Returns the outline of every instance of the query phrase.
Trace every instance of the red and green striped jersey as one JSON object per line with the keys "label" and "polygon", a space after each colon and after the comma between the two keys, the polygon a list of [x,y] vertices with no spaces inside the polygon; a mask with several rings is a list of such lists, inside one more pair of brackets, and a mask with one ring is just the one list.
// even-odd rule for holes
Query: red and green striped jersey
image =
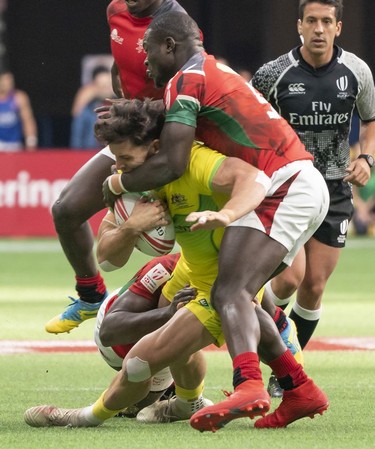
{"label": "red and green striped jersey", "polygon": [[189,126],[196,127],[196,139],[203,142],[209,147],[229,156],[238,157],[248,162],[263,171],[270,177],[275,170],[293,161],[308,159],[313,159],[289,124],[277,113],[258,91],[244,81],[242,77],[204,52],[200,52],[194,55],[168,83],[164,97],[167,113],[165,122],[178,122]]}

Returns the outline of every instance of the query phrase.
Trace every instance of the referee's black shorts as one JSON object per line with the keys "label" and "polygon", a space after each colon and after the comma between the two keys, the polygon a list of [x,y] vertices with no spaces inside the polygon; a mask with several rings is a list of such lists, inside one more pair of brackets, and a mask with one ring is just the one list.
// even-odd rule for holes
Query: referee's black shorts
{"label": "referee's black shorts", "polygon": [[354,212],[352,188],[351,184],[340,180],[327,181],[327,185],[330,195],[330,203],[328,212],[324,220],[313,236],[316,239],[320,242],[329,246],[340,248],[345,246],[350,219],[351,220]]}

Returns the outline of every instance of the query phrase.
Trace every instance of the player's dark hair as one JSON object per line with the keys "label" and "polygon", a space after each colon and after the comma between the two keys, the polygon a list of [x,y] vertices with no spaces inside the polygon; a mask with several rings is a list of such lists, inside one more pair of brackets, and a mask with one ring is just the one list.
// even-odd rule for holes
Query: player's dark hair
{"label": "player's dark hair", "polygon": [[335,12],[336,20],[338,21],[342,20],[343,12],[343,0],[300,0],[299,5],[299,20],[303,20],[305,8],[307,4],[313,3],[317,3],[330,6],[335,7]]}
{"label": "player's dark hair", "polygon": [[149,98],[142,101],[137,99],[130,100],[126,99],[121,99],[115,101],[105,115],[97,120],[94,129],[95,135],[98,140],[106,144],[115,143],[120,143],[129,139],[134,145],[146,145],[154,140],[159,138],[164,124],[165,115],[163,102],[161,100],[153,101]]}
{"label": "player's dark hair", "polygon": [[190,16],[183,12],[177,11],[172,11],[160,15],[153,20],[149,26],[148,29],[152,31],[154,37],[158,40],[163,41],[165,38],[170,37],[180,42],[193,39],[201,40],[201,36],[199,28],[197,24]]}

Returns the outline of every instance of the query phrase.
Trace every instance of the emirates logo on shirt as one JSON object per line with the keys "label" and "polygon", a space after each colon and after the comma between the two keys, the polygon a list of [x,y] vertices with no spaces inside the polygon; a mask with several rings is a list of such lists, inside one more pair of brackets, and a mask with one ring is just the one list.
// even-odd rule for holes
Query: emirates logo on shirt
{"label": "emirates logo on shirt", "polygon": [[120,37],[118,34],[118,30],[114,28],[112,31],[110,36],[112,40],[121,45],[123,44],[123,42],[124,38]]}

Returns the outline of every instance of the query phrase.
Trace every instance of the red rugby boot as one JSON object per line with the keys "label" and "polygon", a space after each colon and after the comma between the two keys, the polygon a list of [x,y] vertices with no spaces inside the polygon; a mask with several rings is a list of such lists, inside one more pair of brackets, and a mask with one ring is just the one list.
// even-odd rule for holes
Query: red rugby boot
{"label": "red rugby boot", "polygon": [[308,378],[307,381],[296,388],[291,390],[284,390],[282,401],[277,409],[273,412],[262,418],[257,420],[254,425],[257,428],[282,428],[286,427],[291,423],[299,419],[306,417],[314,418],[315,414],[322,414],[329,407],[329,402],[325,393],[316,386],[312,379]]}
{"label": "red rugby boot", "polygon": [[247,417],[251,419],[260,415],[264,416],[270,407],[270,397],[261,380],[247,380],[239,385],[232,394],[226,393],[228,397],[224,400],[214,405],[205,407],[194,414],[190,419],[190,423],[192,427],[200,431],[210,431],[214,432],[223,427],[229,422],[235,419]]}

